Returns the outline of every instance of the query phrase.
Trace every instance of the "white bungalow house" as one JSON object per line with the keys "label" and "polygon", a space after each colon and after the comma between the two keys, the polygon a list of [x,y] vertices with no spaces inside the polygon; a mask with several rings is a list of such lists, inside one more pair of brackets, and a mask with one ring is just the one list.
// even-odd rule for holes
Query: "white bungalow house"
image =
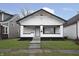
{"label": "white bungalow house", "polygon": [[21,38],[25,38],[32,37],[30,38],[34,37],[38,37],[45,38],[43,37],[48,38],[46,37],[50,38],[51,36],[51,38],[58,37],[62,38],[63,36],[63,24],[65,21],[65,20],[53,14],[51,9],[47,8],[43,8],[41,9],[40,9],[36,11],[31,14],[24,17],[18,20],[17,22],[20,26],[20,36]]}
{"label": "white bungalow house", "polygon": [[78,14],[74,16],[67,21],[64,25],[64,36],[68,37],[70,39],[75,39],[73,40],[78,39],[79,39],[79,14]]}

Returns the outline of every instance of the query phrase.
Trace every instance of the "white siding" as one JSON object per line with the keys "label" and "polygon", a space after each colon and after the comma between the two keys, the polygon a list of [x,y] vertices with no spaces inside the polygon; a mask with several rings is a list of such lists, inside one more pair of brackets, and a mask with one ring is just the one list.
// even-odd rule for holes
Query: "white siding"
{"label": "white siding", "polygon": [[64,27],[64,36],[68,36],[67,37],[72,39],[76,39],[76,24],[71,25],[66,27]]}
{"label": "white siding", "polygon": [[27,17],[26,21],[22,21],[22,23],[20,24],[25,25],[58,25],[63,24],[57,20],[53,18],[50,18],[46,16],[34,16],[33,18],[29,18],[29,20]]}
{"label": "white siding", "polygon": [[[26,18],[20,21],[20,24],[23,25],[60,25],[65,22],[60,19],[47,13],[43,11],[41,11],[37,13]],[[42,13],[42,17],[41,15]]]}

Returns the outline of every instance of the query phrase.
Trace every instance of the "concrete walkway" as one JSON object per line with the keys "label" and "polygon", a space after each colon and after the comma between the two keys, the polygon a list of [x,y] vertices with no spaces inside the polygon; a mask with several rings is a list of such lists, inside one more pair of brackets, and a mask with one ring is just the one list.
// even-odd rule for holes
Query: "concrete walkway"
{"label": "concrete walkway", "polygon": [[34,39],[30,42],[29,49],[35,48],[34,49],[40,48],[40,44],[41,42],[39,37],[37,37],[33,38]]}
{"label": "concrete walkway", "polygon": [[[29,55],[33,56],[34,54],[35,56],[36,51],[40,51],[35,49],[40,49],[40,45],[41,41],[40,42],[40,37],[34,37],[32,41],[30,42],[29,49]],[[32,51],[32,49],[33,49],[33,50]]]}

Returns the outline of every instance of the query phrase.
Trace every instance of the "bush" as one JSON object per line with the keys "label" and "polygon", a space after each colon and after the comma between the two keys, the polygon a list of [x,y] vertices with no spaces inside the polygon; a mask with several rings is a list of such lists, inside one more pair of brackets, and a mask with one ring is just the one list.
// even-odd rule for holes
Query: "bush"
{"label": "bush", "polygon": [[79,44],[79,39],[75,39],[75,42],[78,46]]}
{"label": "bush", "polygon": [[69,38],[65,36],[64,39],[68,39]]}

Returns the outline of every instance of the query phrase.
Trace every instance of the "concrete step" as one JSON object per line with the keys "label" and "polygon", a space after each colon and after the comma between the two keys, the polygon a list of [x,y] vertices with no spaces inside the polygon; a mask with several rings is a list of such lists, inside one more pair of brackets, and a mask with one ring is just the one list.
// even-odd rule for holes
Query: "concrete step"
{"label": "concrete step", "polygon": [[34,37],[32,41],[29,43],[40,43],[41,39],[40,41],[40,37]]}
{"label": "concrete step", "polygon": [[40,40],[40,37],[34,37],[33,40]]}
{"label": "concrete step", "polygon": [[32,39],[35,40],[41,40],[39,39]]}
{"label": "concrete step", "polygon": [[29,48],[31,49],[35,48],[34,49],[40,48],[40,44],[35,43],[37,44],[33,43],[35,44],[30,44]]}
{"label": "concrete step", "polygon": [[29,43],[41,43],[41,41],[32,41]]}

